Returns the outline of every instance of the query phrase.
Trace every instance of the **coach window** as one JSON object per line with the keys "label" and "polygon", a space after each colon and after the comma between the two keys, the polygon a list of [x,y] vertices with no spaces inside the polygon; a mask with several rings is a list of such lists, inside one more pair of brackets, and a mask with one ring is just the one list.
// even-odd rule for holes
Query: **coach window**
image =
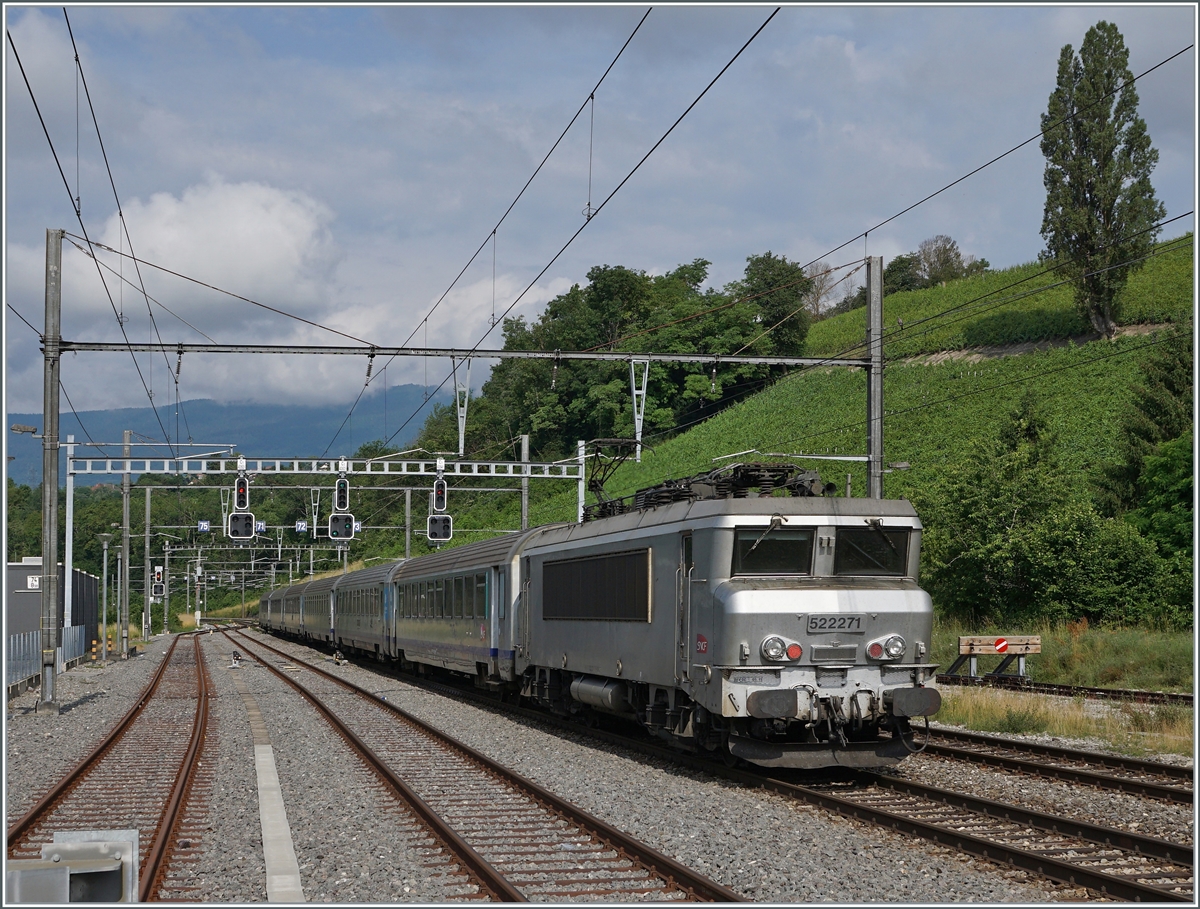
{"label": "coach window", "polygon": [[814,529],[787,529],[780,527],[778,521],[765,528],[740,528],[736,530],[733,561],[733,575],[781,575],[810,574],[812,567]]}
{"label": "coach window", "polygon": [[460,576],[454,579],[454,618],[464,618],[464,604],[465,600],[464,585],[464,578]]}
{"label": "coach window", "polygon": [[487,616],[487,573],[481,573],[476,575],[474,580],[475,592],[475,616],[479,618],[483,618]]}

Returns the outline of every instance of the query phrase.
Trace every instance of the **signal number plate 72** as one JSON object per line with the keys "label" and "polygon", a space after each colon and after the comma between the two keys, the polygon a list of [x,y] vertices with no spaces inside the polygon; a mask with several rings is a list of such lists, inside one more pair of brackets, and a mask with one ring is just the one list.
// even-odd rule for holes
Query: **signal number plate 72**
{"label": "signal number plate 72", "polygon": [[807,619],[807,630],[809,634],[840,632],[847,633],[860,633],[864,631],[864,614],[810,614]]}

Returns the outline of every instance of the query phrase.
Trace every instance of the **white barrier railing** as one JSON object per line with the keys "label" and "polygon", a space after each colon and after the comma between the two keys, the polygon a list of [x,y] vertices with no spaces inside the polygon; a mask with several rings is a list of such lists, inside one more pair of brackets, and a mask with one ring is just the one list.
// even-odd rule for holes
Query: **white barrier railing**
{"label": "white barrier railing", "polygon": [[39,676],[41,670],[40,631],[33,631],[8,636],[7,653],[7,684],[12,685]]}
{"label": "white barrier railing", "polygon": [[87,642],[86,636],[87,626],[78,626],[71,626],[61,629],[61,643],[57,652],[57,672],[62,673],[66,664],[85,655]]}
{"label": "white barrier railing", "polygon": [[[6,684],[11,685],[37,678],[41,675],[41,631],[33,631],[8,636]],[[61,675],[66,664],[83,656],[87,648],[86,626],[71,626],[61,629],[62,642],[56,653],[56,673]]]}

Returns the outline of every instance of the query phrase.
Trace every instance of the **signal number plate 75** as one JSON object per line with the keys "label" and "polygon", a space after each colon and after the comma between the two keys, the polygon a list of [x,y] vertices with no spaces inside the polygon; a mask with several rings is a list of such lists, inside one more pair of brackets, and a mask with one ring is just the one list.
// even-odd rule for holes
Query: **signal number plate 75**
{"label": "signal number plate 75", "polygon": [[864,632],[864,616],[860,614],[819,614],[808,616],[807,623],[808,634],[838,632],[849,633]]}

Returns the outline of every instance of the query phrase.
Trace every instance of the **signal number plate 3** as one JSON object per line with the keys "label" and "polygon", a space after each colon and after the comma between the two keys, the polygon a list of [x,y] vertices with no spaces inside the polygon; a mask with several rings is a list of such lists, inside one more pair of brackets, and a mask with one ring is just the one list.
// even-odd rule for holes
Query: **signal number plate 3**
{"label": "signal number plate 3", "polygon": [[864,614],[820,614],[818,615],[809,615],[807,619],[807,630],[809,634],[830,633],[836,632],[849,633],[862,633],[864,629]]}

